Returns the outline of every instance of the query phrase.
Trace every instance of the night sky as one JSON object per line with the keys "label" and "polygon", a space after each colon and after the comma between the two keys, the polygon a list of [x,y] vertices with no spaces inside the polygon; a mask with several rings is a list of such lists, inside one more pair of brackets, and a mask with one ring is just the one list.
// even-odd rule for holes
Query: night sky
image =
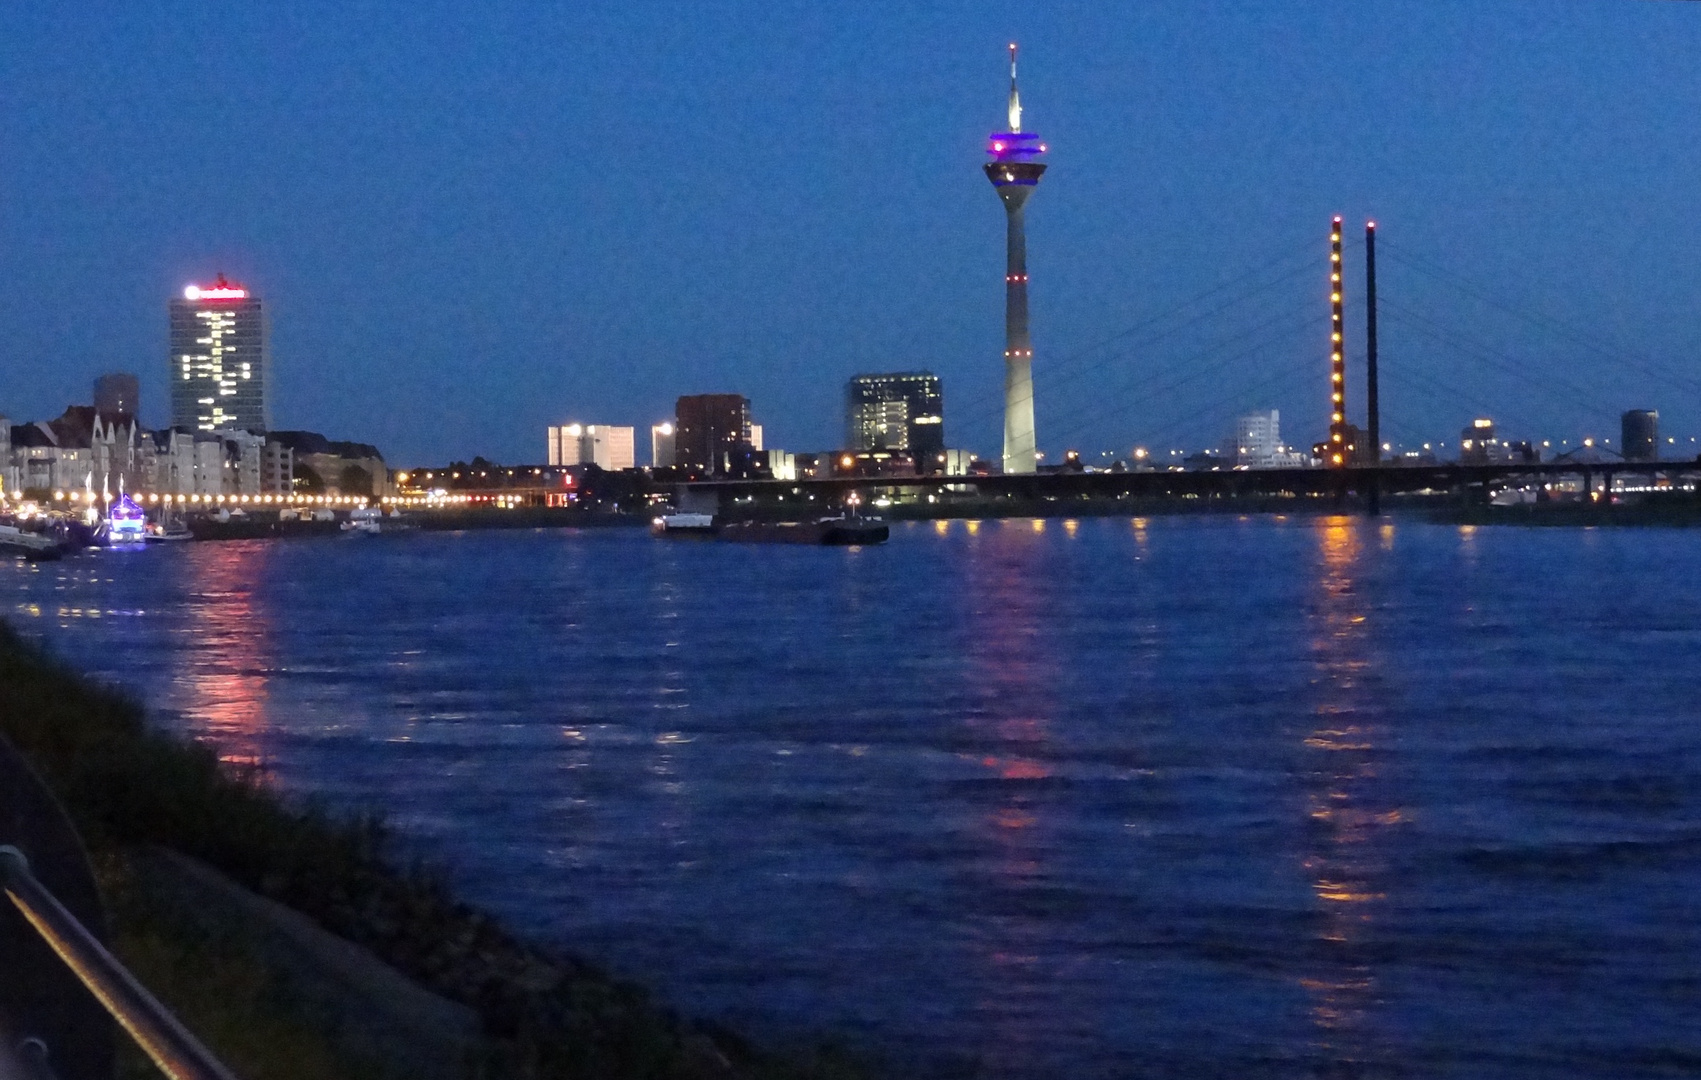
{"label": "night sky", "polygon": [[[802,451],[840,443],[842,382],[854,372],[930,367],[945,379],[948,441],[997,456],[1002,339],[1003,211],[981,171],[986,135],[1003,120],[1006,42],[1020,41],[1026,125],[1051,144],[1050,170],[1028,210],[1039,439],[1047,454],[1216,443],[1238,409],[1280,407],[1290,442],[1322,437],[1327,389],[1326,230],[1331,213],[1381,225],[1386,431],[1391,440],[1447,439],[1485,410],[1517,438],[1614,437],[1621,409],[1659,407],[1666,435],[1701,435],[1701,5],[1624,0],[1046,3],[507,2],[7,3],[0,17],[0,410],[16,421],[54,417],[106,369],[141,373],[146,422],[165,424],[166,300],[220,270],[258,290],[271,312],[274,425],[378,443],[395,465],[483,455],[509,463],[542,460],[544,426],[570,419],[647,427],[683,392],[744,392],[771,445]],[[1357,247],[1348,252],[1353,418],[1361,411],[1361,269]]]}

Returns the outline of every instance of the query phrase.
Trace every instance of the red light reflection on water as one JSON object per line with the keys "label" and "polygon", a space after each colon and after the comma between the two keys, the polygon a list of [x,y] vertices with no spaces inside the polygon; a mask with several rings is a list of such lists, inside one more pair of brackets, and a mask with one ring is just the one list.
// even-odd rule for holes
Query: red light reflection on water
{"label": "red light reflection on water", "polygon": [[983,766],[998,773],[1001,778],[1006,779],[1027,780],[1048,778],[1051,774],[1050,770],[1042,763],[1028,759],[1014,758],[1003,759],[994,757],[986,757],[981,760]]}
{"label": "red light reflection on water", "polygon": [[[968,567],[974,581],[962,594],[974,604],[965,617],[974,625],[981,647],[973,651],[976,682],[986,690],[976,714],[964,722],[990,750],[969,759],[1004,783],[998,790],[997,805],[984,813],[974,839],[988,851],[987,868],[996,889],[1016,894],[1047,878],[1050,850],[1044,809],[1029,782],[1051,778],[1055,771],[1043,758],[1050,736],[1049,726],[1057,658],[1048,652],[1046,594],[1031,578],[1033,563],[1010,552],[1050,543],[1043,521],[1006,520],[987,527]],[[1026,998],[1040,978],[1041,953],[1034,945],[1046,934],[1038,916],[1007,916],[981,925],[974,946],[991,973],[985,982],[997,995],[979,1005],[988,1015],[998,1017],[993,1038],[983,1050],[989,1057],[1021,1059],[1046,1040],[1048,1033],[1036,1027]]]}
{"label": "red light reflection on water", "polygon": [[266,543],[257,541],[188,544],[189,572],[194,583],[186,599],[191,647],[173,651],[182,666],[176,677],[183,714],[191,735],[216,747],[222,761],[241,766],[262,765],[267,731],[268,672],[275,664],[267,609],[255,601],[255,590],[263,577],[269,549]]}

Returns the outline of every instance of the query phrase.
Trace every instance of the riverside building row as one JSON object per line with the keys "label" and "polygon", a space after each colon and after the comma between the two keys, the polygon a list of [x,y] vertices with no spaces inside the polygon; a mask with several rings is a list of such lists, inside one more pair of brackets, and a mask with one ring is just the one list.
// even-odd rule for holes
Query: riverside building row
{"label": "riverside building row", "polygon": [[146,430],[131,415],[104,413],[92,406],[71,406],[56,420],[15,425],[0,416],[0,493],[41,497],[57,492],[90,492],[111,497],[120,492],[202,497],[308,494],[380,497],[394,492],[393,477],[378,449],[366,444],[330,440],[314,432],[187,431],[177,428]]}
{"label": "riverside building row", "polygon": [[[706,477],[795,479],[831,475],[910,475],[920,473],[965,474],[976,461],[969,452],[949,450],[945,443],[942,381],[930,371],[854,375],[846,385],[844,401],[845,442],[840,448],[813,454],[799,454],[765,446],[763,426],[753,421],[750,399],[738,394],[685,395],[677,399],[673,417],[649,427],[649,467]],[[573,422],[547,427],[547,465],[558,468],[590,463],[610,472],[636,467],[636,428]]]}
{"label": "riverside building row", "polygon": [[143,430],[132,415],[101,412],[93,406],[71,406],[56,420],[14,426],[0,418],[0,479],[9,493],[85,491],[113,494],[122,491],[180,495],[234,495],[289,494],[295,487],[294,455],[290,446],[276,438],[241,430],[190,431],[175,427],[157,431]]}

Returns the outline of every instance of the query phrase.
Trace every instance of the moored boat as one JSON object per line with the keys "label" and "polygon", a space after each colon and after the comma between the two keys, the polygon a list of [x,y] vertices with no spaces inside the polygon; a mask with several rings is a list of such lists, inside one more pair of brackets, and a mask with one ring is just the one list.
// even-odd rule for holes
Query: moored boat
{"label": "moored boat", "polygon": [[403,519],[398,511],[392,510],[387,516],[380,507],[362,507],[351,511],[348,519],[340,525],[343,532],[355,535],[370,535],[393,534],[417,529],[417,524]]}
{"label": "moored boat", "polygon": [[32,561],[46,561],[60,558],[64,551],[60,542],[52,537],[37,533],[24,531],[12,525],[0,524],[0,555],[21,556]]}
{"label": "moored boat", "polygon": [[819,523],[825,529],[821,543],[829,545],[873,545],[886,543],[890,534],[889,526],[880,518],[852,518],[824,519]]}
{"label": "moored boat", "polygon": [[105,525],[105,538],[108,545],[130,545],[143,543],[146,537],[146,513],[128,495],[121,493],[117,502],[109,508]]}
{"label": "moored boat", "polygon": [[229,515],[190,517],[187,524],[195,539],[200,541],[284,538],[335,535],[340,533],[340,523],[330,511],[321,511],[305,517],[296,515]]}
{"label": "moored boat", "polygon": [[655,518],[652,523],[651,530],[654,535],[678,538],[703,537],[712,537],[719,531],[713,515],[697,513],[679,513],[675,512]]}

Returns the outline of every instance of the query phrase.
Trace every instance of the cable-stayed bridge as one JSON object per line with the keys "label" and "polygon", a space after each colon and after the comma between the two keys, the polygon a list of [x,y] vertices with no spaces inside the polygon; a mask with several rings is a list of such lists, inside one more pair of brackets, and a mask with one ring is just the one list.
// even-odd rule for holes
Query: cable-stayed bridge
{"label": "cable-stayed bridge", "polygon": [[[1078,448],[1073,468],[1027,475],[879,477],[846,475],[799,481],[716,480],[691,487],[773,498],[782,487],[823,497],[856,487],[949,493],[969,485],[980,494],[1026,499],[1098,497],[1120,498],[1434,491],[1528,478],[1584,477],[1610,494],[1613,476],[1666,476],[1697,460],[1693,439],[1661,438],[1654,461],[1626,461],[1613,447],[1620,412],[1701,400],[1701,376],[1669,360],[1612,341],[1603,333],[1520,302],[1518,292],[1476,281],[1450,267],[1443,256],[1382,237],[1344,237],[1338,218],[1330,231],[1296,239],[1218,284],[1049,363],[1041,350],[1032,376],[1042,444]],[[1280,406],[1302,454],[1321,463],[1311,468],[1244,469],[1231,456],[1187,455],[1183,441],[1230,433],[1236,417]],[[1515,460],[1459,461],[1458,432],[1483,416],[1524,440],[1524,454]],[[990,380],[981,393],[948,405],[947,423],[957,430],[988,425],[1008,404]],[[1374,371],[1381,385],[1376,419],[1367,417],[1366,378]],[[1047,397],[1086,402],[1067,414],[1045,408]],[[1341,431],[1357,432],[1357,452],[1338,454]],[[1382,277],[1369,304],[1363,287],[1379,261]],[[1617,388],[1582,373],[1612,372]],[[1379,452],[1365,438],[1374,431]]]}

